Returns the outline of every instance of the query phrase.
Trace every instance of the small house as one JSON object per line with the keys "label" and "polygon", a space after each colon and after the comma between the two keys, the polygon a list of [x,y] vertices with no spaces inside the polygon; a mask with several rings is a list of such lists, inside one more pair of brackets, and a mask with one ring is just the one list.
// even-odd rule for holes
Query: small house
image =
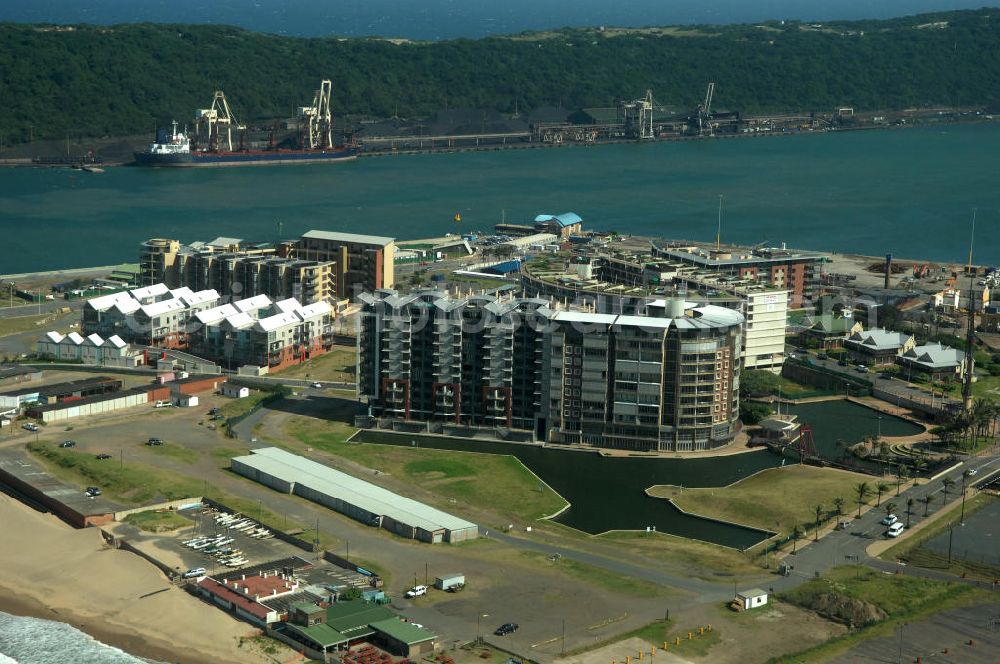
{"label": "small house", "polygon": [[736,605],[737,610],[747,610],[760,607],[766,605],[768,600],[767,592],[757,588],[741,591],[737,593],[733,603]]}
{"label": "small house", "polygon": [[245,398],[249,396],[250,392],[249,388],[245,386],[235,385],[227,382],[221,386],[221,395],[232,398]]}

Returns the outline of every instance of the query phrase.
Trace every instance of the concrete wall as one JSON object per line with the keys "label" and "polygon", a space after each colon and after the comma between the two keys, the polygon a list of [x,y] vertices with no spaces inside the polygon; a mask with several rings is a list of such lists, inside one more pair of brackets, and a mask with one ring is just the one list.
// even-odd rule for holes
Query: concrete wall
{"label": "concrete wall", "polygon": [[149,511],[164,510],[177,510],[181,507],[203,502],[201,496],[193,497],[177,500],[125,510],[113,513],[115,521],[122,521],[127,515]]}

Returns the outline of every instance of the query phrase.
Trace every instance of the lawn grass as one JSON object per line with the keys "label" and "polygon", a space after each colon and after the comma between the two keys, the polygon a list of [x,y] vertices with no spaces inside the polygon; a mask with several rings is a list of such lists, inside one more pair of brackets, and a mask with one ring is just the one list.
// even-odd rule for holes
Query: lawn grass
{"label": "lawn grass", "polygon": [[784,467],[765,470],[727,487],[690,489],[666,485],[652,487],[650,494],[662,498],[672,498],[681,509],[701,515],[787,534],[797,525],[802,525],[811,530],[816,521],[815,506],[822,505],[824,519],[834,515],[834,500],[839,496],[846,500],[845,510],[849,509],[854,495],[854,487],[861,482],[870,482],[871,478],[855,473],[795,464]]}
{"label": "lawn grass", "polygon": [[187,464],[192,464],[196,462],[198,458],[197,452],[185,447],[167,442],[165,442],[161,445],[155,446],[142,445],[148,448],[154,453],[161,456],[172,458]]}
{"label": "lawn grass", "polygon": [[57,315],[49,313],[50,314],[21,316],[0,319],[0,337],[13,335],[35,330],[42,332],[47,331],[51,328],[46,327],[45,323],[50,322],[54,322]]}
{"label": "lawn grass", "polygon": [[93,454],[60,448],[53,443],[33,442],[26,446],[36,460],[57,478],[81,486],[92,485],[100,487],[103,492],[126,504],[139,505],[159,500],[174,500],[202,495],[203,483],[196,479],[184,477],[131,460],[122,465],[118,458],[99,460]]}
{"label": "lawn grass", "polygon": [[352,347],[339,346],[321,356],[293,366],[274,374],[276,377],[292,379],[307,379],[317,381],[346,382],[355,382],[356,364],[356,349]]}
{"label": "lawn grass", "polygon": [[871,602],[889,613],[889,618],[879,623],[856,630],[795,654],[769,660],[774,663],[814,664],[827,661],[842,654],[867,639],[891,635],[898,624],[915,622],[936,613],[962,606],[993,600],[992,593],[959,582],[951,583],[903,576],[887,575],[863,566],[845,566],[831,569],[820,579],[812,580],[790,592],[781,594],[782,599],[795,603],[808,600],[817,594],[832,591]]}
{"label": "lawn grass", "polygon": [[563,557],[553,560],[541,552],[521,550],[520,555],[530,561],[537,568],[557,570],[566,575],[577,580],[615,592],[641,598],[651,598],[664,597],[671,593],[670,589],[664,586],[623,575],[598,567]]}
{"label": "lawn grass", "polygon": [[344,422],[318,422],[296,418],[289,423],[287,430],[290,435],[307,445],[419,486],[438,497],[437,504],[444,509],[453,509],[452,505],[461,504],[492,511],[502,506],[503,513],[511,518],[530,521],[548,516],[562,509],[567,504],[560,496],[543,484],[514,457],[476,453],[404,447],[369,443],[347,443],[343,441],[355,430]]}
{"label": "lawn grass", "polygon": [[146,511],[130,514],[125,517],[124,522],[136,526],[142,530],[156,533],[170,531],[185,527],[192,526],[193,522],[173,512]]}
{"label": "lawn grass", "polygon": [[660,562],[665,566],[696,577],[711,581],[719,581],[721,577],[740,575],[760,574],[763,568],[755,560],[735,550],[699,541],[658,532],[651,535],[630,531],[613,531],[599,535],[599,540],[615,543],[620,543],[629,551]]}
{"label": "lawn grass", "polygon": [[233,457],[245,455],[250,452],[243,448],[223,446],[213,446],[210,451],[211,456],[217,460],[221,467],[228,468],[231,460]]}

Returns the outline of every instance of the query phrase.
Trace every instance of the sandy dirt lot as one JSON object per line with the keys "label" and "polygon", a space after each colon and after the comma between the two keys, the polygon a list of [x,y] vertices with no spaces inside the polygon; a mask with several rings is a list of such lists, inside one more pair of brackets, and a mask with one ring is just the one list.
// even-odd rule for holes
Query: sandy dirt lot
{"label": "sandy dirt lot", "polygon": [[231,662],[269,662],[273,660],[246,647],[240,647],[240,638],[255,632],[250,625],[238,621],[170,584],[159,571],[135,555],[107,547],[98,529],[74,530],[52,515],[40,514],[0,493],[0,520],[4,525],[4,542],[18,542],[18,546],[0,545],[0,594],[15,599],[2,604],[6,610],[68,622],[108,643],[137,654],[184,664],[200,664],[206,661]]}

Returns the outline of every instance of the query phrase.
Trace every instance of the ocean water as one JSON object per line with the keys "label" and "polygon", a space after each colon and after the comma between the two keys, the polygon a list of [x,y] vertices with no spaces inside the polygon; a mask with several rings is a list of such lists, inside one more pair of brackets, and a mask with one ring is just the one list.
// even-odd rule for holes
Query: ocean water
{"label": "ocean water", "polygon": [[961,263],[967,258],[972,210],[978,208],[976,262],[1000,265],[1000,122],[876,131],[812,133],[791,136],[362,158],[342,164],[217,169],[147,169],[119,166],[97,175],[69,169],[0,169],[0,275],[137,261],[140,242],[152,237],[171,237],[186,242],[224,236],[260,241],[294,238],[308,229],[336,230],[411,239],[492,228],[497,222],[530,223],[537,214],[573,211],[583,216],[585,228],[707,242],[715,239],[720,194],[724,197],[723,242],[790,247]]}
{"label": "ocean water", "polygon": [[507,0],[501,3],[490,0],[231,0],[174,0],[170,2],[145,0],[33,0],[29,2],[0,2],[0,21],[104,24],[150,22],[232,24],[259,31],[299,36],[322,36],[326,35],[403,37],[413,39],[437,39],[470,38],[568,26],[633,26],[753,22],[775,19],[803,19],[815,22],[842,19],[881,18],[932,11],[972,8],[995,4],[986,0],[894,0],[890,2],[848,0],[832,3],[815,0],[714,0],[708,3],[701,0],[632,0],[623,4],[597,0]]}
{"label": "ocean water", "polygon": [[68,624],[55,621],[13,615],[0,611],[0,664],[157,664],[152,660],[133,656],[119,649],[102,643]]}

